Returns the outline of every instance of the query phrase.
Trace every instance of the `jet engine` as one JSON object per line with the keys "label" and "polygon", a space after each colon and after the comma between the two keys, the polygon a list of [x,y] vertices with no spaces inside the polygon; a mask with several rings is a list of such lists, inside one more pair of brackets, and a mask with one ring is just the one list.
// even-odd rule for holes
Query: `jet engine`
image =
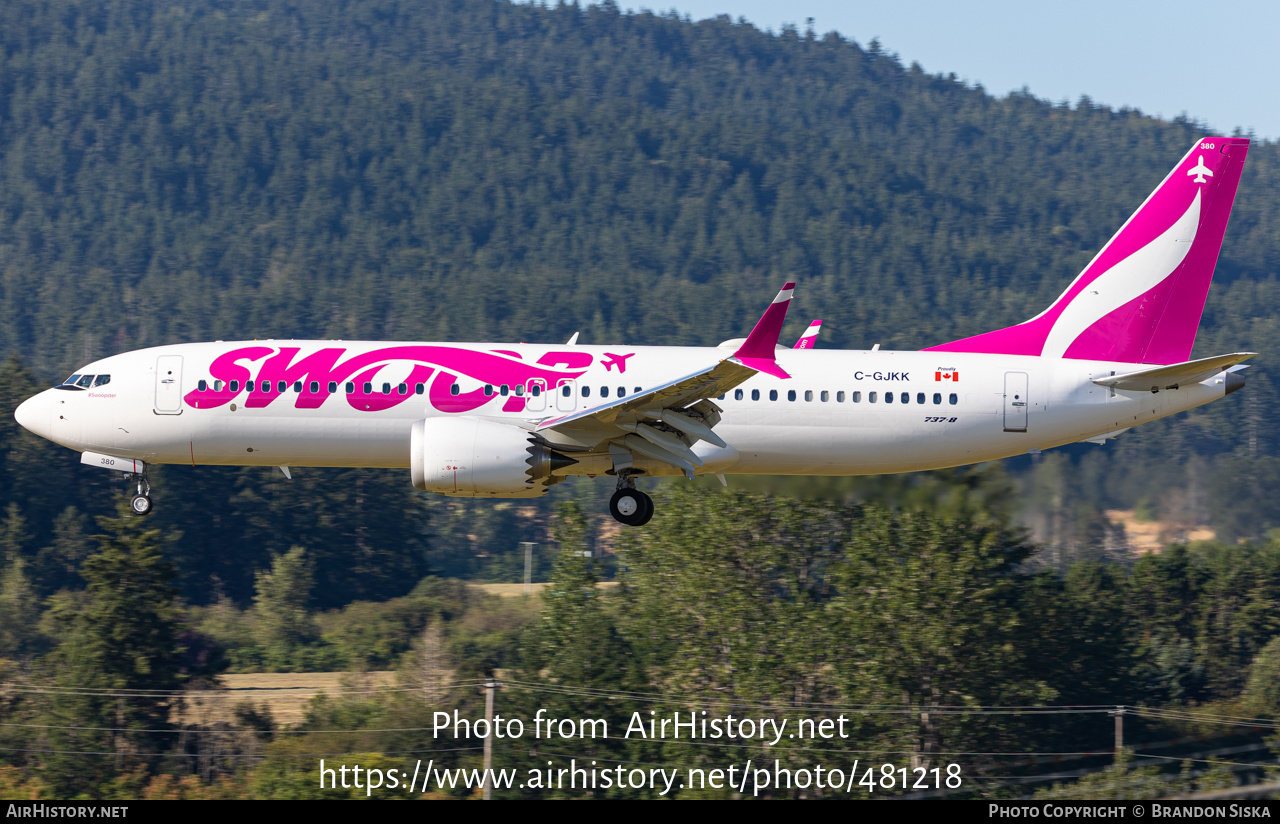
{"label": "jet engine", "polygon": [[576,463],[574,459],[556,451],[527,431],[514,426],[468,417],[429,417],[413,424],[411,438],[411,468],[413,484],[416,488],[458,497],[539,497],[551,485],[564,479],[553,472]]}

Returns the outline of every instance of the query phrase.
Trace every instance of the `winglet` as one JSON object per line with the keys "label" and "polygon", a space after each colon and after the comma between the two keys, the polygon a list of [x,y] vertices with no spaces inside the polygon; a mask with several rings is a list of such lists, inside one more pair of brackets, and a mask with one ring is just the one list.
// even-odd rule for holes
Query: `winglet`
{"label": "winglet", "polygon": [[777,365],[774,354],[790,302],[793,297],[795,282],[787,282],[761,317],[751,332],[732,357],[747,367],[784,379],[791,377]]}
{"label": "winglet", "polygon": [[820,331],[822,323],[822,319],[815,319],[793,347],[795,349],[811,349],[815,347],[817,337]]}

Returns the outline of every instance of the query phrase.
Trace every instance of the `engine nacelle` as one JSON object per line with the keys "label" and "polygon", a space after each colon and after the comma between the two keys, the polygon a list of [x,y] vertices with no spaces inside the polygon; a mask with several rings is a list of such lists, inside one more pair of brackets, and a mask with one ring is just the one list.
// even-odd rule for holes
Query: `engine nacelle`
{"label": "engine nacelle", "polygon": [[411,468],[413,485],[417,488],[451,496],[538,497],[545,493],[547,487],[563,479],[552,474],[555,470],[574,464],[574,460],[553,450],[526,431],[517,427],[470,417],[430,417],[413,423],[411,437]]}

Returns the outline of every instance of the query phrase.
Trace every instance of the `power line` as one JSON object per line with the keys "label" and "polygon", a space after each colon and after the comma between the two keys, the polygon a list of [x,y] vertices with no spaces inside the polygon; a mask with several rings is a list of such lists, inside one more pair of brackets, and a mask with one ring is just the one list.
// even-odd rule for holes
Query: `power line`
{"label": "power line", "polygon": [[[13,752],[80,755],[96,755],[116,757],[177,758],[278,758],[301,757],[343,757],[355,754],[350,752],[320,753],[184,753],[177,752],[157,753],[56,750],[0,747],[0,752]],[[412,755],[430,753],[474,751],[482,748],[478,747],[392,751],[377,751],[381,755]]]}

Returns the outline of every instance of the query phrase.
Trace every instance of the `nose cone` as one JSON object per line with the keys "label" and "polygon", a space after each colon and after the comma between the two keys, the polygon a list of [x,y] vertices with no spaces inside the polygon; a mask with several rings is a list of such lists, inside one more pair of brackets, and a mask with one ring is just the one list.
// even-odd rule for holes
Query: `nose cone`
{"label": "nose cone", "polygon": [[18,406],[14,414],[15,418],[20,425],[35,434],[47,439],[51,437],[50,405],[47,390],[25,401]]}

